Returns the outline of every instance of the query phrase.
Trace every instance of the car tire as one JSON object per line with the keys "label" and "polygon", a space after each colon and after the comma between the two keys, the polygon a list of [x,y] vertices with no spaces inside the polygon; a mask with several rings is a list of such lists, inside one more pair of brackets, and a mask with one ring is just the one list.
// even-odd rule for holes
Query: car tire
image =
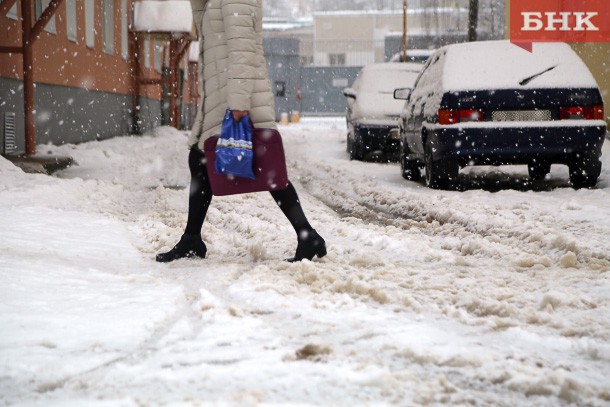
{"label": "car tire", "polygon": [[407,180],[414,181],[419,181],[421,178],[421,173],[418,162],[407,158],[408,155],[406,151],[406,146],[405,149],[401,149],[399,158],[402,177]]}
{"label": "car tire", "polygon": [[535,162],[530,162],[528,165],[528,172],[530,179],[537,181],[545,179],[545,178],[550,172],[551,167],[551,163],[546,162],[542,161],[537,161]]}
{"label": "car tire", "polygon": [[360,158],[358,154],[356,142],[350,138],[350,136],[348,133],[347,140],[347,151],[349,155],[349,159],[351,160],[355,160],[360,159]]}
{"label": "car tire", "polygon": [[448,158],[445,158],[441,160],[433,160],[432,147],[428,142],[425,148],[425,178],[426,186],[435,189],[449,189],[452,185],[452,183],[456,182],[459,174],[459,166],[455,161]]}
{"label": "car tire", "polygon": [[572,159],[568,166],[569,168],[569,172],[570,182],[573,188],[577,189],[584,188],[592,188],[596,185],[599,175],[600,177],[602,164],[597,156],[577,156]]}
{"label": "car tire", "polygon": [[351,160],[351,156],[353,147],[353,143],[350,136],[350,134],[348,131],[347,135],[346,146],[346,150],[349,155]]}
{"label": "car tire", "polygon": [[348,151],[350,159],[351,160],[363,160],[364,154],[362,145],[356,139],[355,133],[352,141],[348,134]]}

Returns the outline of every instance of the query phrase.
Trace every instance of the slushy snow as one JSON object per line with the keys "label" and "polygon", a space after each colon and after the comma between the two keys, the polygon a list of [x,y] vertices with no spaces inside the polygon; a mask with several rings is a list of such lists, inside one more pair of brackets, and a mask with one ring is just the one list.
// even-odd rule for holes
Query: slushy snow
{"label": "slushy snow", "polygon": [[210,252],[206,260],[182,260],[167,264],[155,263],[154,254],[176,244],[186,223],[188,188],[186,134],[165,127],[140,137],[124,137],[78,145],[38,146],[39,154],[70,154],[79,164],[52,176],[26,174],[0,157],[0,403],[4,405],[146,405],[216,403],[223,404],[376,405],[608,405],[610,401],[610,240],[610,147],[604,146],[604,166],[597,189],[576,191],[569,187],[566,167],[554,166],[549,179],[530,184],[525,167],[477,167],[464,170],[459,178],[463,191],[435,191],[401,178],[398,164],[348,161],[344,119],[310,119],[282,129],[290,175],[312,224],[328,242],[328,257],[294,264],[281,261],[295,253],[296,234],[268,193],[214,198],[202,234]]}

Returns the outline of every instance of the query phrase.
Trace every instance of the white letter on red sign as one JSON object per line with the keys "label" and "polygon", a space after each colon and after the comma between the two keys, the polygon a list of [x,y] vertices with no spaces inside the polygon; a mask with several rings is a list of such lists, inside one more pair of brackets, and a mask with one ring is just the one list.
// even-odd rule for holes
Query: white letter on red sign
{"label": "white letter on red sign", "polygon": [[[576,17],[576,26],[573,31],[586,31],[584,30],[593,31],[599,31],[599,28],[593,24],[590,20],[593,17],[598,15],[600,13],[594,12],[586,12],[588,13],[580,12],[575,12],[574,14]],[[583,28],[585,24],[587,28]],[[586,17],[583,16],[586,14]]]}
{"label": "white letter on red sign", "polygon": [[542,15],[540,12],[522,12],[521,14],[524,19],[524,24],[521,30],[524,31],[540,31],[543,27],[543,23],[541,19]]}
{"label": "white letter on red sign", "polygon": [[[564,12],[558,13],[552,12],[546,12],[545,14],[547,18],[547,26],[545,31],[557,31],[555,27],[556,24],[561,24],[560,31],[570,31],[569,20],[570,12]],[[561,18],[555,18],[553,17],[559,13],[560,17]]]}

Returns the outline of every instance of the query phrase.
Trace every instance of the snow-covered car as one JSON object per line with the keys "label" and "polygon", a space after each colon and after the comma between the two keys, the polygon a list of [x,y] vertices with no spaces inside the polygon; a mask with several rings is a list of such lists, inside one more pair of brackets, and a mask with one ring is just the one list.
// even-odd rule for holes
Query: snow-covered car
{"label": "snow-covered car", "polygon": [[423,66],[422,64],[412,63],[379,63],[365,66],[359,73],[351,88],[346,88],[343,92],[347,99],[348,106],[346,116],[348,132],[347,137],[347,150],[351,159],[363,159],[367,153],[376,152],[397,154],[399,143],[397,131],[391,132],[398,129],[398,121],[404,102],[394,99],[393,95],[396,88],[407,88],[412,87]]}
{"label": "snow-covered car", "polygon": [[406,100],[400,120],[400,156],[401,172],[406,179],[416,180],[421,177],[420,168],[425,167],[425,183],[431,188],[443,188],[451,186],[458,176],[459,168],[469,165],[494,165],[527,164],[531,179],[543,180],[549,172],[552,164],[563,164],[569,167],[570,183],[576,188],[595,186],[601,171],[600,155],[606,132],[603,102],[597,83],[584,63],[568,45],[563,43],[536,43],[532,54],[504,40],[451,45],[440,49],[429,58],[410,95],[394,95]]}
{"label": "snow-covered car", "polygon": [[395,54],[390,58],[389,62],[407,62],[419,63],[424,64],[432,54],[435,50],[421,49],[413,49],[407,51],[407,55],[406,61],[404,61],[404,56],[402,51]]}

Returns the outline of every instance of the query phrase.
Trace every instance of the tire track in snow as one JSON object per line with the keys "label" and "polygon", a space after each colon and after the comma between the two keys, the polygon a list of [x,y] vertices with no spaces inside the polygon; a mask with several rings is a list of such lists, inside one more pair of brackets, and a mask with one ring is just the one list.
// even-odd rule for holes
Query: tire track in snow
{"label": "tire track in snow", "polygon": [[[351,214],[365,222],[373,223],[383,227],[390,225],[405,230],[416,228],[431,239],[453,237],[459,236],[460,241],[452,242],[444,242],[446,248],[466,256],[479,254],[486,257],[505,258],[508,251],[515,256],[522,256],[514,263],[519,267],[527,268],[537,264],[545,266],[577,267],[582,266],[599,270],[610,270],[610,255],[601,250],[593,249],[586,244],[580,243],[572,234],[563,232],[575,225],[562,227],[556,219],[551,220],[556,222],[553,227],[523,218],[519,219],[522,223],[516,225],[510,220],[505,220],[486,214],[474,214],[463,210],[459,212],[450,207],[438,208],[444,204],[448,206],[452,204],[449,198],[444,197],[439,193],[440,202],[431,204],[417,195],[406,190],[399,194],[374,181],[353,178],[350,173],[333,167],[325,163],[316,162],[315,167],[312,162],[302,165],[293,162],[294,169],[301,174],[300,181],[308,193],[344,217]],[[329,183],[328,173],[338,174]],[[473,215],[477,218],[483,217],[483,223],[473,219]],[[338,179],[344,180],[340,183],[334,182]],[[305,168],[317,168],[312,170]]]}
{"label": "tire track in snow", "polygon": [[[291,162],[305,191],[321,203],[343,216],[351,215],[372,233],[382,235],[391,231],[388,227],[398,228],[416,239],[423,237],[431,253],[449,252],[458,256],[453,264],[429,258],[409,264],[387,261],[382,270],[363,264],[369,270],[359,269],[373,289],[387,294],[388,304],[400,305],[418,311],[437,311],[471,325],[485,324],[500,330],[523,325],[537,325],[549,327],[564,337],[586,336],[610,338],[610,324],[601,314],[601,309],[610,305],[606,297],[592,297],[587,293],[572,289],[584,280],[593,284],[605,276],[610,264],[607,255],[578,243],[560,227],[552,227],[528,221],[529,207],[523,208],[520,223],[515,225],[511,216],[485,214],[483,221],[471,220],[466,210],[458,211],[437,206],[452,203],[451,199],[439,194],[440,203],[432,203],[407,190],[397,193],[379,183],[354,177],[347,171],[319,162],[314,165],[307,161],[301,165]],[[536,226],[533,231],[527,230],[529,225]],[[566,317],[573,324],[564,324]],[[600,307],[600,311],[589,312]]]}

